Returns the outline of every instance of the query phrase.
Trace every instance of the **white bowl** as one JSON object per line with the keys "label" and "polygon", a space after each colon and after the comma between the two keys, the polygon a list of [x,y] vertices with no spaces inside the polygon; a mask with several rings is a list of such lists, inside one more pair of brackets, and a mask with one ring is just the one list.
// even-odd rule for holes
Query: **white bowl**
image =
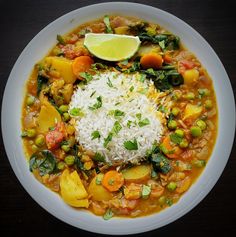
{"label": "white bowl", "polygon": [[[37,203],[54,216],[69,224],[82,229],[98,233],[118,235],[119,234],[130,234],[139,233],[155,229],[165,225],[179,218],[196,206],[210,191],[217,181],[221,174],[227,162],[232,146],[234,136],[235,124],[235,107],[233,94],[229,79],[221,62],[213,50],[209,45],[194,29],[178,18],[162,10],[148,6],[134,3],[117,2],[92,5],[78,9],[67,14],[59,18],[50,24],[35,36],[23,51],[16,62],[11,72],[5,89],[2,107],[2,130],[4,143],[9,160],[14,171],[21,184]],[[179,36],[182,41],[187,48],[194,53],[206,68],[213,81],[216,94],[219,112],[218,135],[213,153],[206,167],[200,177],[182,197],[178,203],[158,213],[145,217],[129,219],[127,218],[116,218],[106,221],[86,211],[80,211],[66,205],[58,195],[48,189],[37,181],[30,172],[28,166],[23,150],[22,141],[20,136],[21,132],[21,113],[25,84],[35,63],[45,56],[52,46],[56,44],[56,35],[66,33],[83,23],[103,16],[106,14],[115,14],[131,16],[136,16],[151,22],[156,22],[173,33]]]}

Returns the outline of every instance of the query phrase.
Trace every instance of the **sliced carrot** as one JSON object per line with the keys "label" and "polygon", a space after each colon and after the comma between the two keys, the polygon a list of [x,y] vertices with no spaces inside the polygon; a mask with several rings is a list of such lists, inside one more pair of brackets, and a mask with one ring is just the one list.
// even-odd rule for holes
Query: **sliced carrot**
{"label": "sliced carrot", "polygon": [[80,56],[76,58],[75,58],[72,64],[72,70],[75,76],[81,80],[83,80],[83,79],[80,75],[80,73],[84,72],[88,72],[90,70],[91,66],[94,62],[92,58],[89,56]]}
{"label": "sliced carrot", "polygon": [[153,68],[153,69],[157,69],[161,68],[163,61],[163,60],[162,56],[156,53],[149,53],[142,56],[140,61],[141,65],[144,69]]}
{"label": "sliced carrot", "polygon": [[164,55],[163,58],[165,63],[171,63],[172,59],[172,58],[168,53]]}
{"label": "sliced carrot", "polygon": [[182,152],[182,150],[177,146],[173,146],[171,145],[171,141],[169,135],[167,135],[164,139],[161,145],[164,147],[167,152],[165,154],[167,157],[175,159],[179,157],[179,156]]}
{"label": "sliced carrot", "polygon": [[107,190],[111,192],[116,191],[118,191],[120,187],[124,184],[124,179],[121,173],[118,172],[114,170],[110,170],[112,171],[108,171],[104,176],[102,180],[102,184]]}

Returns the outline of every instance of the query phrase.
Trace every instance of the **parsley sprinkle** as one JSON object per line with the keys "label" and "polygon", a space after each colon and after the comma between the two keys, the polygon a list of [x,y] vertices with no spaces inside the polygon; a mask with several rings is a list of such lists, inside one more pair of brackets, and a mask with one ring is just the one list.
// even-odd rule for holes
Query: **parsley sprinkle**
{"label": "parsley sprinkle", "polygon": [[122,111],[117,109],[117,110],[114,111],[114,116],[117,117],[123,116],[126,114]]}
{"label": "parsley sprinkle", "polygon": [[70,115],[75,116],[83,116],[84,114],[80,108],[73,108],[69,111]]}
{"label": "parsley sprinkle", "polygon": [[136,139],[133,140],[135,141],[131,141],[129,140],[124,142],[124,147],[128,150],[138,150],[138,144]]}
{"label": "parsley sprinkle", "polygon": [[91,81],[93,78],[93,77],[90,73],[86,72],[81,72],[79,75],[83,78],[84,78],[87,83]]}
{"label": "parsley sprinkle", "polygon": [[113,134],[110,132],[106,138],[105,137],[103,146],[106,148],[109,142],[112,140]]}
{"label": "parsley sprinkle", "polygon": [[110,87],[114,87],[109,77],[108,80],[107,85]]}
{"label": "parsley sprinkle", "polygon": [[101,136],[99,132],[100,131],[94,131],[93,133],[92,131],[91,137],[92,135],[92,140],[97,139],[95,138],[100,138]]}
{"label": "parsley sprinkle", "polygon": [[93,96],[96,92],[97,91],[93,91],[90,96],[90,98],[93,97]]}
{"label": "parsley sprinkle", "polygon": [[132,85],[129,90],[130,90],[131,93],[134,89],[134,87]]}
{"label": "parsley sprinkle", "polygon": [[122,127],[118,121],[117,120],[114,124],[114,125],[112,129],[112,133],[116,134],[120,133],[119,132],[122,128]]}
{"label": "parsley sprinkle", "polygon": [[94,161],[101,162],[105,162],[105,157],[98,152],[96,152],[94,157],[93,158]]}
{"label": "parsley sprinkle", "polygon": [[147,125],[151,123],[150,122],[148,118],[146,118],[138,122],[139,127],[142,127]]}
{"label": "parsley sprinkle", "polygon": [[97,98],[97,104],[96,102],[93,106],[89,106],[90,111],[91,110],[95,110],[98,109],[102,107],[102,97],[100,96],[98,97]]}

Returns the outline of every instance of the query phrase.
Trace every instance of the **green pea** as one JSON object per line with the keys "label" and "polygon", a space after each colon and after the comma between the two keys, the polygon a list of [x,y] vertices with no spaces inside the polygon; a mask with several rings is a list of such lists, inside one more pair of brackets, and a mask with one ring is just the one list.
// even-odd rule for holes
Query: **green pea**
{"label": "green pea", "polygon": [[179,100],[182,96],[182,92],[180,91],[175,91],[173,95],[173,99],[175,100]]}
{"label": "green pea", "polygon": [[186,99],[191,100],[192,100],[196,97],[195,96],[193,92],[188,92],[190,93],[187,93],[186,97],[185,95]]}
{"label": "green pea", "polygon": [[177,184],[175,182],[171,182],[167,185],[167,189],[170,191],[174,191],[177,187]]}
{"label": "green pea", "polygon": [[69,119],[70,121],[70,117],[69,113],[65,112],[67,113],[63,113],[64,122],[65,120],[67,122]]}
{"label": "green pea", "polygon": [[176,129],[175,132],[176,135],[178,135],[178,137],[183,138],[184,136],[184,131],[181,129]]}
{"label": "green pea", "polygon": [[31,95],[29,95],[26,100],[26,104],[29,106],[33,105],[35,101],[35,97]]}
{"label": "green pea", "polygon": [[36,133],[36,129],[29,129],[25,132],[27,133],[27,137],[28,137],[32,138],[36,136],[37,132]]}
{"label": "green pea", "polygon": [[65,163],[63,162],[59,162],[58,164],[57,162],[57,167],[59,170],[63,170],[65,167]]}
{"label": "green pea", "polygon": [[175,116],[177,116],[179,114],[180,110],[179,108],[176,107],[172,108],[172,109],[171,113]]}
{"label": "green pea", "polygon": [[192,126],[190,129],[191,135],[194,137],[200,137],[202,134],[202,129],[201,131],[200,127],[196,126]]}
{"label": "green pea", "polygon": [[201,130],[205,130],[207,126],[205,122],[202,120],[198,120],[196,123],[198,127],[200,127]]}
{"label": "green pea", "polygon": [[205,107],[206,109],[210,109],[214,106],[213,105],[211,100],[206,100],[205,103]]}
{"label": "green pea", "polygon": [[166,201],[166,197],[165,196],[161,196],[158,200],[159,204],[164,205]]}
{"label": "green pea", "polygon": [[59,107],[59,111],[62,113],[67,112],[69,108],[69,106],[67,105],[62,105]]}
{"label": "green pea", "polygon": [[167,125],[170,130],[173,130],[177,128],[177,122],[175,120],[171,120],[167,123],[169,124]]}
{"label": "green pea", "polygon": [[66,156],[64,162],[65,160],[65,163],[69,166],[73,165],[75,160],[75,156],[71,155],[67,155],[69,156]]}
{"label": "green pea", "polygon": [[187,148],[189,144],[187,140],[185,139],[183,139],[179,144],[180,147],[183,148]]}
{"label": "green pea", "polygon": [[205,96],[209,96],[210,95],[210,91],[208,89],[204,88],[200,88],[199,90],[198,88],[198,92],[201,97]]}
{"label": "green pea", "polygon": [[32,145],[31,147],[34,152],[38,151],[38,147],[36,145]]}
{"label": "green pea", "polygon": [[70,146],[68,145],[62,145],[61,147],[63,151],[68,152],[69,152],[70,148]]}
{"label": "green pea", "polygon": [[37,136],[35,140],[35,144],[39,147],[41,147],[45,144],[45,140],[44,135],[41,134]]}
{"label": "green pea", "polygon": [[198,168],[201,168],[205,166],[206,165],[206,161],[204,160],[194,160],[193,163],[194,166]]}

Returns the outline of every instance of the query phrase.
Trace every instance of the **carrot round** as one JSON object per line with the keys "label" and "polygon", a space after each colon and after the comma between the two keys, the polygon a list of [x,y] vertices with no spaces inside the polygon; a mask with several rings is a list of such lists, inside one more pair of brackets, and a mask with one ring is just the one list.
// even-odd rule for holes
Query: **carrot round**
{"label": "carrot round", "polygon": [[75,76],[81,80],[83,80],[83,79],[80,75],[80,73],[84,72],[88,72],[91,67],[91,63],[92,64],[94,63],[93,59],[89,56],[80,56],[76,58],[75,58],[72,64],[72,70]]}
{"label": "carrot round", "polygon": [[102,180],[102,184],[107,190],[111,192],[116,191],[118,191],[120,188],[124,183],[124,179],[121,173],[118,172],[114,170],[110,170],[112,171],[108,171],[104,176]]}
{"label": "carrot round", "polygon": [[177,146],[175,146],[175,147],[171,145],[171,143],[169,135],[167,135],[164,139],[162,143],[162,144],[168,152],[169,151],[173,151],[173,153],[169,153],[165,154],[167,157],[175,159],[178,158],[179,154],[183,153],[182,152],[182,150]]}
{"label": "carrot round", "polygon": [[165,63],[171,63],[172,59],[172,58],[168,53],[164,55],[163,58]]}
{"label": "carrot round", "polygon": [[153,69],[157,69],[161,68],[163,61],[163,60],[162,56],[156,53],[149,53],[142,56],[140,61],[141,65],[144,69],[153,68]]}

